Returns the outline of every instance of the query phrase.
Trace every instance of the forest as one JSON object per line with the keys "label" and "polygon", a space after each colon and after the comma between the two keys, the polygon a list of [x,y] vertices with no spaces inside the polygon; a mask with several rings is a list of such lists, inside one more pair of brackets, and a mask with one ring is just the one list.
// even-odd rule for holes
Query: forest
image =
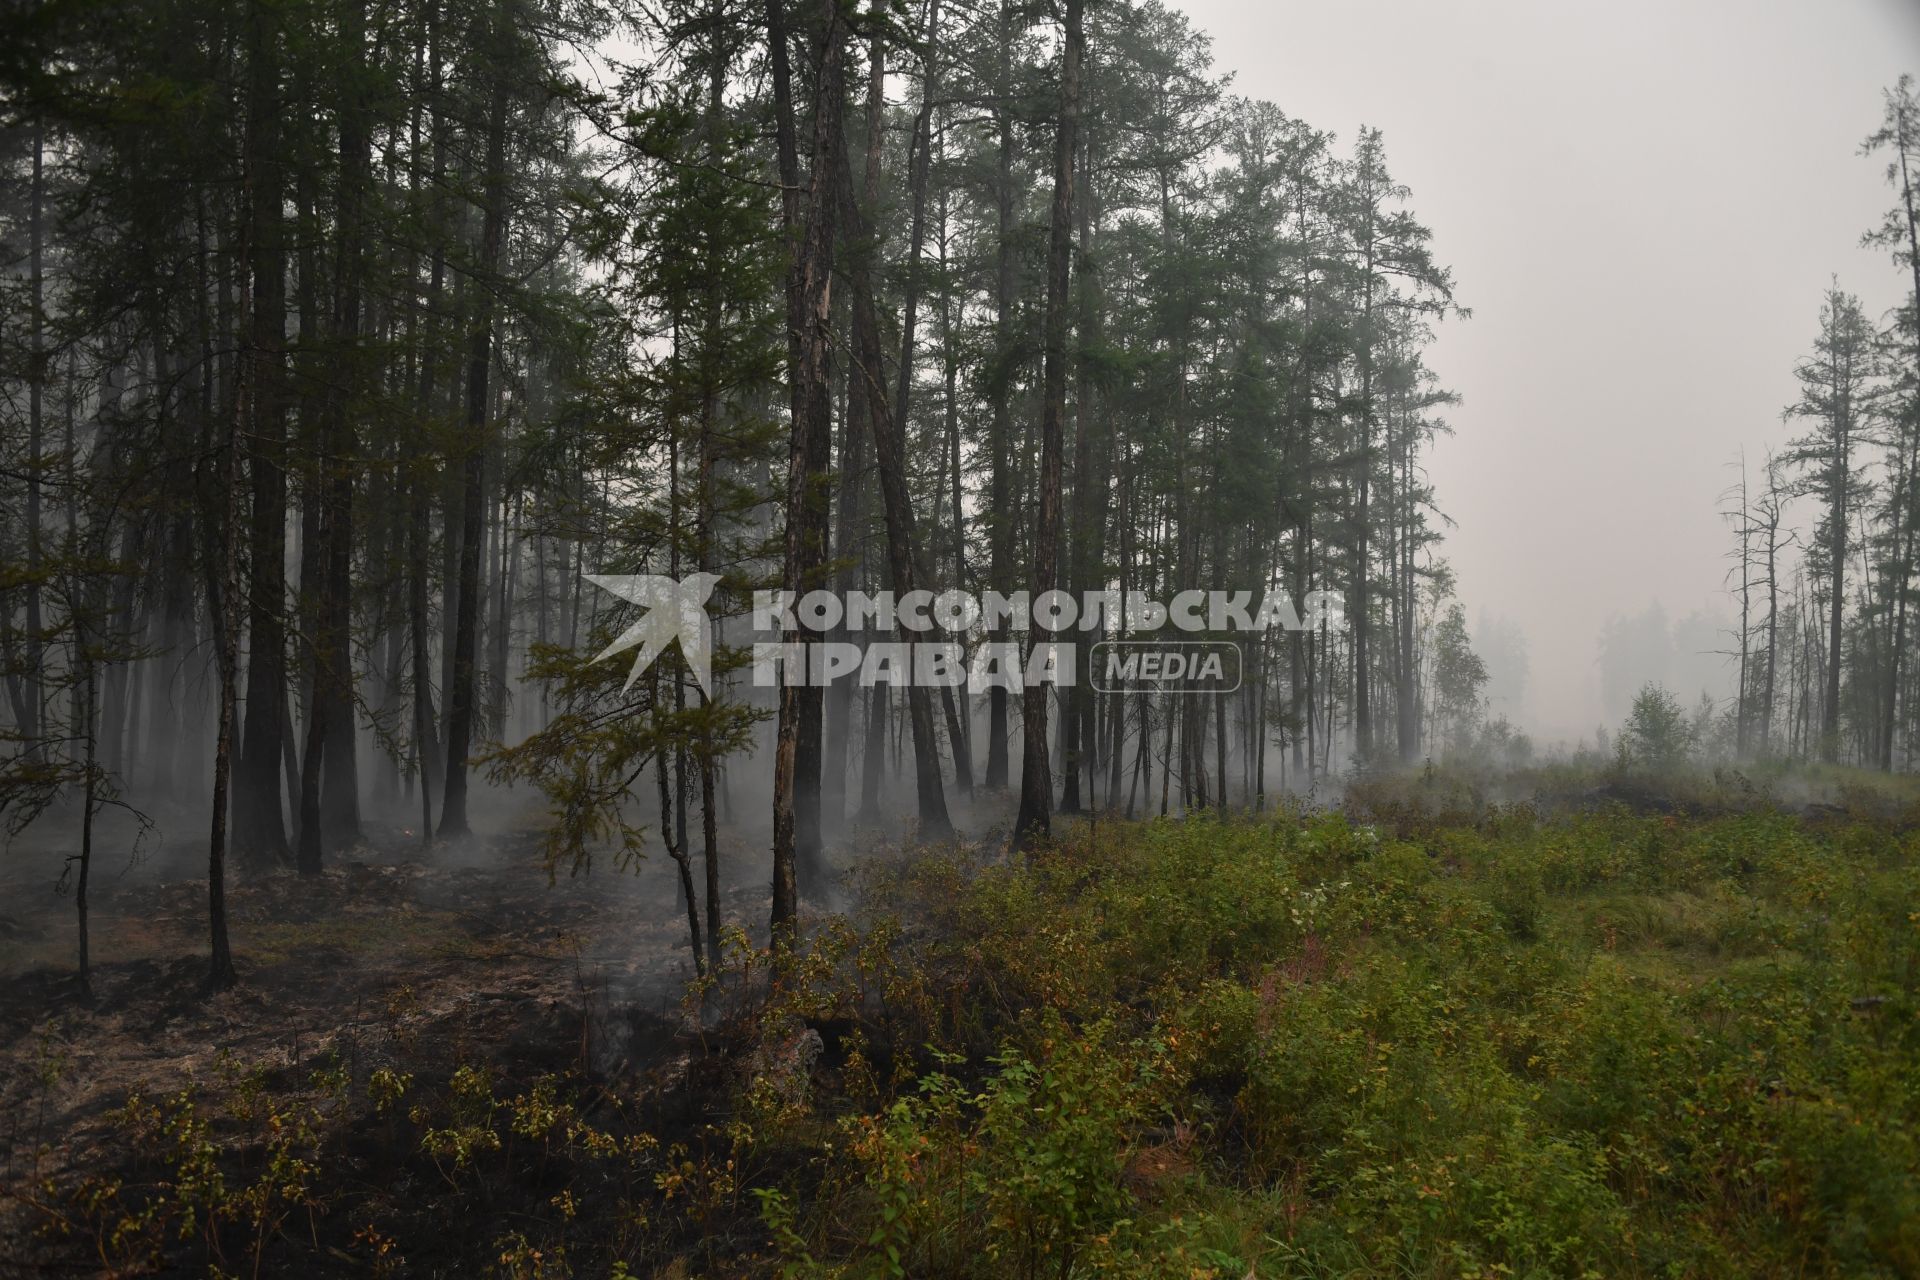
{"label": "forest", "polygon": [[[1920,1271],[1920,692],[1915,529],[1920,519],[1920,101],[1910,76],[1882,88],[1856,139],[1889,211],[1863,232],[1901,303],[1878,317],[1836,278],[1809,306],[1784,445],[1767,447],[1722,495],[1726,693],[1643,685],[1625,722],[1558,744],[1494,707],[1429,462],[1472,417],[1434,353],[1473,312],[1377,128],[1335,132],[1235,90],[1204,30],[1165,0],[42,0],[0,15],[0,1274],[507,1276],[1900,1276]],[[1182,689],[1155,675],[1165,652],[1223,657],[1232,678]],[[1012,679],[925,678],[933,649],[966,664],[1011,654]]]}

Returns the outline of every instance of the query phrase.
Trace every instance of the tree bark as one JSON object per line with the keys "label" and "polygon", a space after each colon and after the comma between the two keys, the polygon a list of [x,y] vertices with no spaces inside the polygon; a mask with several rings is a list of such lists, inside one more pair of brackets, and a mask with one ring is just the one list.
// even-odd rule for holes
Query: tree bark
{"label": "tree bark", "polygon": [[[1081,361],[1074,398],[1075,446],[1073,469],[1073,516],[1068,529],[1069,549],[1068,590],[1082,593],[1096,589],[1095,548],[1103,518],[1095,494],[1092,420],[1095,391],[1087,363]],[[1061,812],[1081,811],[1080,781],[1082,769],[1086,768],[1090,803],[1098,746],[1094,730],[1095,695],[1089,685],[1090,673],[1083,673],[1067,691],[1062,727],[1064,771]],[[1082,344],[1090,341],[1098,321],[1098,304],[1090,265],[1094,233],[1093,192],[1086,139],[1080,141],[1080,165],[1076,176],[1079,192],[1075,211],[1081,268],[1077,299]]]}
{"label": "tree bark", "polygon": [[[853,394],[866,397],[886,522],[889,573],[896,600],[903,600],[920,582],[914,517],[905,477],[901,431],[886,400],[880,354],[878,329],[867,264],[868,241],[865,215],[853,199],[850,178],[843,165],[843,191],[847,204],[849,238],[855,243],[847,264],[852,293],[854,343]],[[929,689],[910,679],[906,689],[914,753],[920,836],[928,840],[946,840],[953,833],[944,795]],[[915,636],[900,621],[896,632],[901,643],[911,643]]]}
{"label": "tree bark", "polygon": [[[787,288],[790,410],[791,422],[782,582],[794,598],[818,585],[826,561],[828,508],[826,480],[831,449],[831,292],[837,209],[835,178],[842,146],[845,30],[836,0],[820,0],[816,23],[817,73],[811,144],[811,169],[804,208],[799,208],[798,158],[793,154],[791,89],[786,69],[786,35],[783,0],[767,0],[782,183],[788,198],[784,207],[793,252]],[[798,922],[797,862],[818,858],[821,690],[803,681],[781,685],[774,766],[772,926],[778,946],[788,943]],[[805,642],[807,634],[794,629],[782,638],[791,643]]]}
{"label": "tree bark", "polygon": [[504,2],[495,12],[495,62],[488,118],[483,220],[479,267],[484,276],[472,291],[466,397],[467,436],[463,466],[458,599],[451,686],[448,693],[448,748],[445,764],[446,779],[439,832],[441,838],[458,838],[470,833],[468,813],[468,755],[473,744],[477,706],[476,668],[486,496],[485,480],[495,281],[499,273],[507,224],[506,130],[510,76],[505,60],[509,18]]}
{"label": "tree bark", "polygon": [[44,704],[42,588],[42,524],[43,406],[46,358],[44,347],[44,312],[43,229],[45,125],[36,119],[33,130],[29,209],[29,423],[24,541],[26,566],[25,599],[25,671],[19,715],[21,735],[30,754],[39,754],[43,730]]}
{"label": "tree bark", "polygon": [[246,145],[251,176],[250,247],[253,258],[250,440],[247,449],[251,483],[247,689],[241,750],[235,774],[234,843],[240,856],[282,862],[290,856],[281,799],[282,713],[286,683],[285,578],[287,491],[285,467],[285,406],[282,389],[285,354],[285,253],[281,230],[284,185],[280,148],[279,35],[277,5],[255,0],[248,13],[250,79]]}
{"label": "tree bark", "polygon": [[[1066,0],[1059,120],[1055,138],[1054,185],[1050,231],[1046,299],[1041,458],[1032,593],[1036,614],[1031,633],[1035,647],[1050,642],[1051,635],[1039,626],[1039,606],[1045,594],[1055,589],[1060,536],[1062,461],[1068,354],[1067,342],[1071,247],[1073,228],[1075,138],[1078,125],[1081,65],[1084,54],[1083,0]],[[1014,830],[1014,847],[1025,848],[1049,835],[1053,775],[1048,752],[1048,707],[1053,691],[1044,684],[1028,683],[1023,700],[1024,737],[1021,800]]]}
{"label": "tree bark", "polygon": [[[1011,391],[1015,358],[1014,309],[1014,121],[1011,107],[1002,103],[997,109],[998,130],[994,190],[997,218],[997,249],[995,279],[995,363],[988,382],[991,401],[988,521],[990,588],[1005,591],[1013,578],[1013,527]],[[988,742],[983,785],[990,789],[1007,787],[1009,778],[1008,735],[1008,691],[996,683],[988,691]],[[1014,23],[1012,0],[1001,0],[998,90],[1005,95],[1012,92],[1011,53]],[[1008,642],[1007,628],[997,627],[990,638],[996,645]]]}

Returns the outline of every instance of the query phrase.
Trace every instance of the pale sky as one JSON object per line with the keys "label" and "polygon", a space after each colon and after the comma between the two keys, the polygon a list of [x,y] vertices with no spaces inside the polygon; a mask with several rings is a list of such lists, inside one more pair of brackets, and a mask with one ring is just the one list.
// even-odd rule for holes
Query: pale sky
{"label": "pale sky", "polygon": [[1458,522],[1446,543],[1471,620],[1482,607],[1517,619],[1530,645],[1529,721],[1548,738],[1589,734],[1601,716],[1593,663],[1602,624],[1658,600],[1673,619],[1701,609],[1732,613],[1722,585],[1730,533],[1715,511],[1742,445],[1751,460],[1798,432],[1779,417],[1795,393],[1792,364],[1813,343],[1822,293],[1833,273],[1877,317],[1900,300],[1902,275],[1885,254],[1858,244],[1894,200],[1879,160],[1857,154],[1881,118],[1881,91],[1904,71],[1920,74],[1920,0],[1611,0],[1604,4],[1511,0],[1171,0],[1212,36],[1216,67],[1235,73],[1234,87],[1350,141],[1359,124],[1383,129],[1393,175],[1407,185],[1473,319],[1445,324],[1429,363],[1464,400],[1430,463],[1442,508]]}

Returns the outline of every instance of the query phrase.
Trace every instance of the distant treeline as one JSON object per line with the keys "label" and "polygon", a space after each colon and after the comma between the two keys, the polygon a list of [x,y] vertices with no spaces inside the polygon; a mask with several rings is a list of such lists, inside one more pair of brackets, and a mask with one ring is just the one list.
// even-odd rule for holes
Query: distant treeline
{"label": "distant treeline", "polygon": [[[1920,617],[1911,617],[1920,501],[1920,206],[1920,110],[1911,76],[1905,76],[1885,94],[1885,119],[1863,145],[1864,154],[1883,157],[1897,202],[1863,242],[1888,249],[1908,295],[1902,305],[1877,323],[1836,279],[1823,301],[1813,348],[1795,367],[1801,395],[1783,411],[1788,421],[1805,425],[1806,433],[1750,471],[1744,463],[1725,510],[1736,535],[1731,580],[1736,593],[1738,682],[1731,714],[1736,755],[1859,763],[1887,771],[1910,768],[1920,750],[1920,664],[1912,660]],[[1806,527],[1796,525],[1801,497],[1812,499]]]}

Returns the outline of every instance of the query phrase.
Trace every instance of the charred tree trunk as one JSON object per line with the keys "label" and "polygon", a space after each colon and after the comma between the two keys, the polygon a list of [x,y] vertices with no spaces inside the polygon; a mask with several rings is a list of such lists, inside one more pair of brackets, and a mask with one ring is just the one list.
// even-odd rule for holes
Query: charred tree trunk
{"label": "charred tree trunk", "polygon": [[[242,415],[250,406],[257,415],[258,403],[249,406],[251,353],[243,335],[234,380],[232,403],[228,407],[220,488],[224,503],[219,536],[217,590],[209,603],[214,612],[219,688],[208,863],[210,961],[206,987],[209,992],[225,991],[238,983],[229,941],[225,886],[230,798],[236,718],[241,585],[239,545],[242,534]],[[243,223],[238,239],[239,276],[242,281],[238,333],[248,335],[251,323],[249,228]],[[242,194],[252,197],[253,155],[243,157]]]}
{"label": "charred tree trunk", "polygon": [[356,842],[361,831],[358,789],[355,675],[352,644],[353,564],[356,524],[354,494],[358,447],[355,421],[363,388],[362,305],[364,194],[369,184],[369,137],[364,113],[358,108],[342,113],[343,190],[353,192],[350,214],[343,196],[341,214],[341,261],[336,275],[340,298],[336,336],[346,377],[336,389],[326,500],[332,523],[327,542],[327,580],[323,610],[324,647],[329,656],[315,698],[328,701],[321,824],[328,850]]}
{"label": "charred tree trunk", "polygon": [[41,749],[45,708],[43,662],[44,629],[41,576],[43,564],[42,533],[43,398],[47,364],[44,331],[43,227],[45,126],[36,119],[33,131],[29,208],[29,321],[28,388],[29,414],[24,541],[26,568],[25,596],[24,675],[17,715],[27,752],[37,755]]}
{"label": "charred tree trunk", "polygon": [[[695,890],[690,857],[683,841],[676,840],[672,797],[670,793],[665,751],[655,753],[654,761],[660,808],[660,831],[663,844],[675,864],[686,907],[690,941],[690,950],[697,976],[704,976],[708,969],[707,957],[710,953],[703,948],[698,896]],[[659,689],[657,679],[654,683],[654,692],[657,706]]]}
{"label": "charred tree trunk", "polygon": [[[340,174],[337,219],[330,384],[325,399],[320,459],[316,470],[320,557],[313,627],[313,678],[306,756],[303,760],[302,820],[297,861],[303,874],[317,874],[324,851],[351,843],[359,833],[351,624],[355,429],[352,423],[361,386],[361,280],[364,262],[364,203],[370,183],[370,137],[366,106],[354,84],[342,85],[339,133]],[[365,39],[365,4],[348,5],[342,38],[357,59]]]}
{"label": "charred tree trunk", "polygon": [[285,260],[281,229],[284,186],[279,151],[279,36],[277,7],[255,0],[248,17],[250,77],[247,148],[251,170],[250,246],[253,257],[249,466],[251,483],[247,688],[241,750],[235,773],[234,845],[243,857],[282,862],[291,855],[282,818],[281,778],[282,736],[291,728],[282,723],[286,674],[284,620],[287,493],[285,466]]}

